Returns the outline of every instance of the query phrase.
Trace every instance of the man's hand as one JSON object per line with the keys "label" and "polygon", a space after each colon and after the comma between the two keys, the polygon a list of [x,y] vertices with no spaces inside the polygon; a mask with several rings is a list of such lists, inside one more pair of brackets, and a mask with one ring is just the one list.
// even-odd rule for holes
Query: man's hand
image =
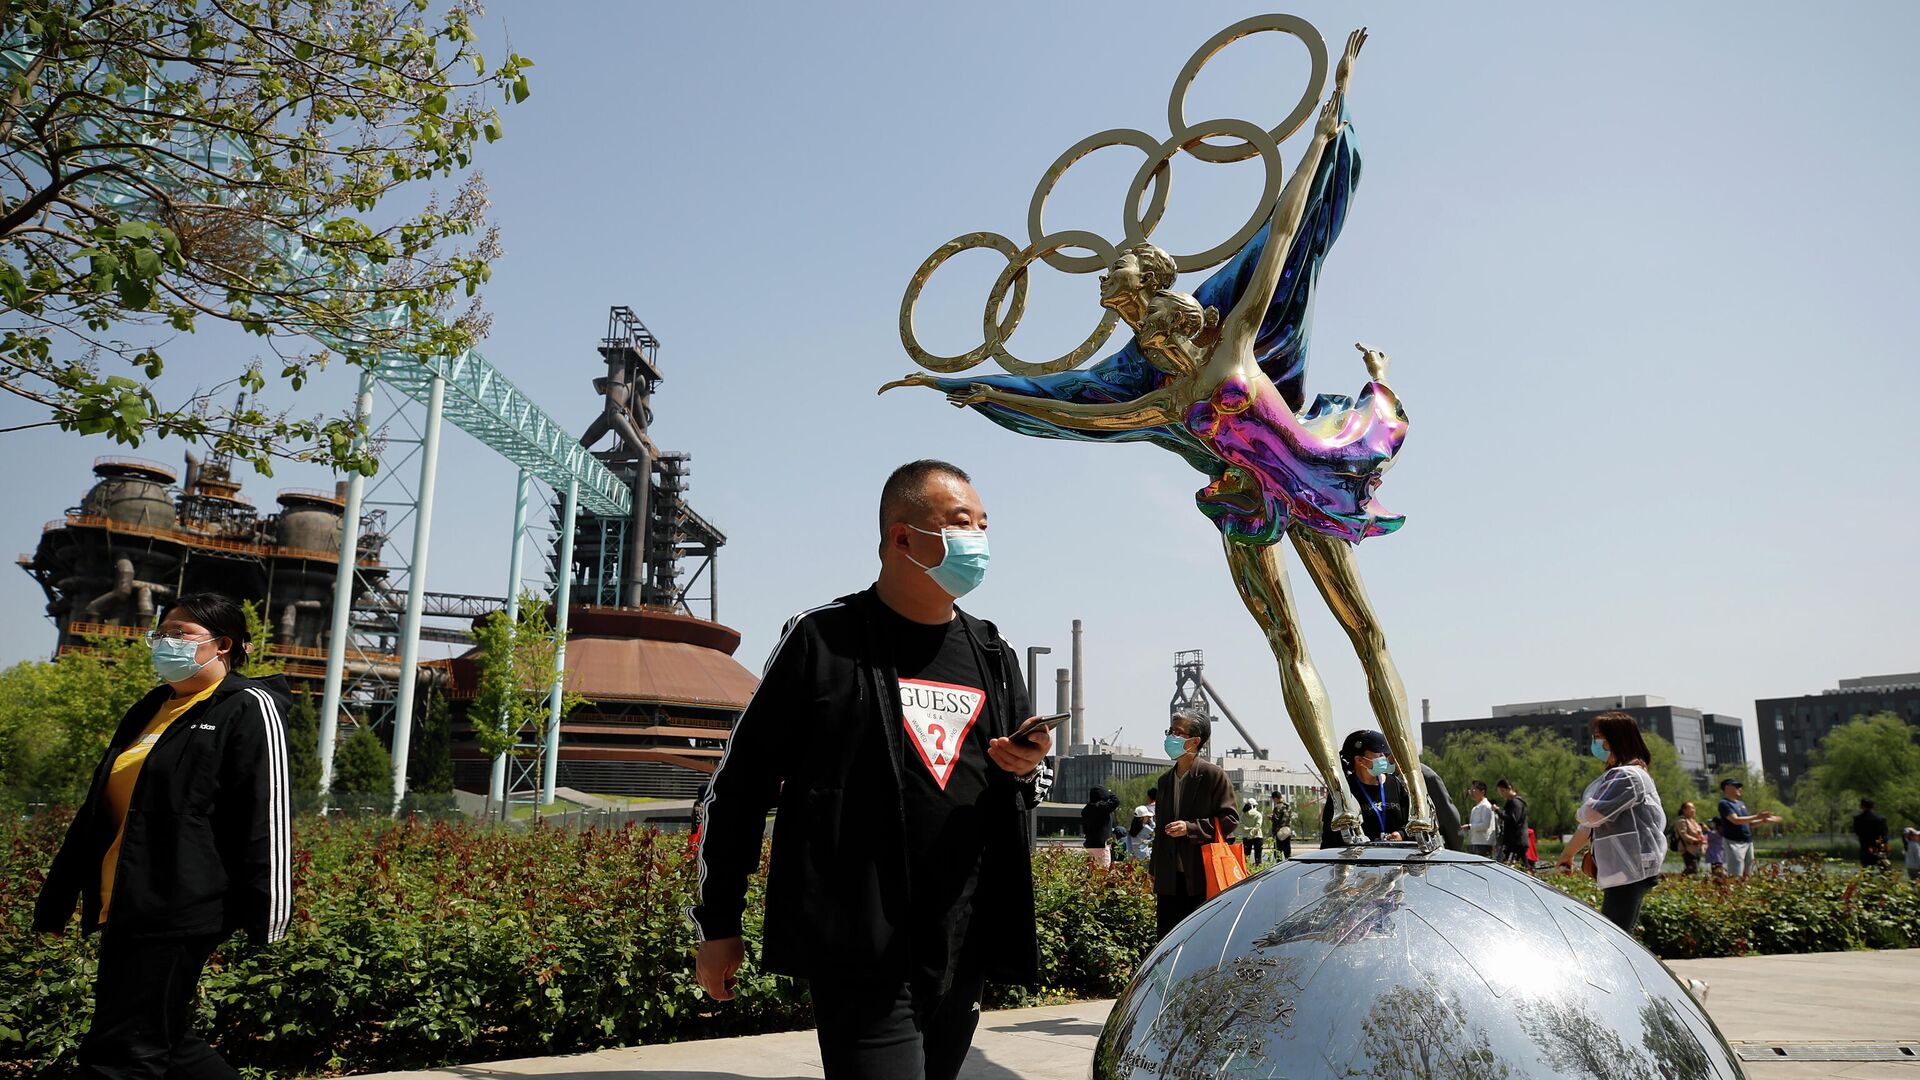
{"label": "man's hand", "polygon": [[735,975],[744,960],[744,943],[741,936],[704,941],[700,944],[696,961],[696,979],[713,999],[724,1001],[734,999]]}
{"label": "man's hand", "polygon": [[1024,777],[1036,770],[1050,752],[1053,744],[1051,731],[1043,728],[1032,735],[1028,741],[1017,741],[1006,737],[992,739],[988,745],[989,756],[996,765],[1017,777]]}
{"label": "man's hand", "polygon": [[1175,820],[1166,824],[1165,833],[1168,837],[1175,838],[1185,837],[1188,833],[1188,823],[1184,820]]}

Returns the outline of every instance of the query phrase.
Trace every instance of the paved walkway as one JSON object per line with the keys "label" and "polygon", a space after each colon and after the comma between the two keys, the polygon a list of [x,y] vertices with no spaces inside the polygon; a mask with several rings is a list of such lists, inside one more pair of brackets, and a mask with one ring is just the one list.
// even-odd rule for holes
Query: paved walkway
{"label": "paved walkway", "polygon": [[[1920,1045],[1920,950],[1678,961],[1670,965],[1682,976],[1709,981],[1708,1011],[1737,1050],[1777,1046],[1791,1053],[1816,1052],[1839,1043]],[[376,1080],[480,1080],[535,1076],[587,1080],[623,1080],[642,1075],[651,1080],[809,1080],[823,1076],[812,1032],[791,1032],[742,1038],[661,1045],[416,1072],[379,1074]],[[1097,1001],[1057,1007],[986,1013],[961,1080],[1086,1080],[1093,1048],[1113,1002]],[[1749,1080],[1920,1080],[1920,1056],[1904,1062],[1750,1061],[1744,1064]]]}

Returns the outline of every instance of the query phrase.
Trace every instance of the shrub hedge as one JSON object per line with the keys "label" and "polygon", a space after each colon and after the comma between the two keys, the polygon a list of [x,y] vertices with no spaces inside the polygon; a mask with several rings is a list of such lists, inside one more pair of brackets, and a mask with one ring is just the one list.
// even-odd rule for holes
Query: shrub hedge
{"label": "shrub hedge", "polygon": [[[1816,858],[1764,863],[1747,879],[1669,874],[1648,894],[1642,909],[1638,935],[1649,950],[1666,960],[1782,953],[1809,953],[1866,949],[1920,947],[1920,889],[1894,869],[1857,872],[1828,866]],[[1600,891],[1584,876],[1554,874],[1544,880],[1597,908]]]}
{"label": "shrub hedge", "polygon": [[[309,820],[296,831],[294,923],[286,941],[263,947],[238,936],[222,946],[202,980],[200,1026],[231,1061],[256,1077],[401,1069],[805,1027],[811,1020],[804,985],[757,969],[759,895],[749,897],[748,956],[736,1002],[719,1006],[698,993],[692,974],[693,933],[683,914],[693,897],[695,873],[687,836],[630,827],[616,830],[506,829],[443,821],[429,824],[334,818]],[[1808,861],[1766,865],[1748,881],[1668,877],[1648,896],[1640,930],[1649,948],[1666,958],[1920,946],[1920,890],[1894,872],[1834,873]],[[0,823],[0,1078],[66,1076],[90,1015],[95,939],[29,934],[32,900],[66,822],[56,814]],[[1152,944],[1153,900],[1143,866],[1124,863],[1100,872],[1076,849],[1046,849],[1034,857],[1043,969],[1038,988],[991,986],[987,1006],[1004,1007],[1118,994]],[[1600,895],[1585,878],[1554,876],[1552,883],[1596,906]]]}
{"label": "shrub hedge", "polygon": [[[315,819],[297,829],[294,873],[297,908],[288,938],[268,947],[235,936],[222,946],[201,981],[200,1027],[231,1062],[259,1076],[410,1068],[804,1027],[812,1022],[804,985],[757,970],[759,895],[749,900],[748,957],[736,1002],[719,1006],[698,993],[691,969],[696,940],[683,914],[693,899],[695,873],[687,836],[631,827],[617,830],[492,829],[464,824]],[[8,823],[0,851],[0,1077],[67,1076],[90,1015],[96,939],[30,935],[32,900],[66,824],[62,817],[47,815]],[[987,1004],[1000,1007],[1118,993],[1152,943],[1152,898],[1142,868],[1098,872],[1076,851],[1042,851],[1035,859],[1044,971],[1039,988],[992,987]]]}

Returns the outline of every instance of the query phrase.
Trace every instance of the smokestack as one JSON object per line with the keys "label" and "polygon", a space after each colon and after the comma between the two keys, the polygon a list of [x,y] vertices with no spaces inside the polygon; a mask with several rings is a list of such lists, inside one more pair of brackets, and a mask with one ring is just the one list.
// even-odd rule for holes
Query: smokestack
{"label": "smokestack", "polygon": [[1422,697],[1421,701],[1423,725],[1431,722],[1431,699]]}
{"label": "smokestack", "polygon": [[1069,724],[1072,734],[1070,740],[1072,747],[1087,744],[1083,703],[1082,628],[1082,621],[1076,618],[1072,623],[1071,670],[1071,717]]}
{"label": "smokestack", "polygon": [[[1057,713],[1070,711],[1070,671],[1066,668],[1057,668],[1056,673],[1056,704],[1053,711]],[[1059,756],[1065,756],[1065,748],[1056,747]],[[1068,735],[1070,740],[1072,734],[1070,729]]]}

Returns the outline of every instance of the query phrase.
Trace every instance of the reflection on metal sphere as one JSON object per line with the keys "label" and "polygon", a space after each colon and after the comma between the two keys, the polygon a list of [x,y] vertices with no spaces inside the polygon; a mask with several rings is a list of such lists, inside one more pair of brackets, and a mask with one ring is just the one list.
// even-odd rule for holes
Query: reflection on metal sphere
{"label": "reflection on metal sphere", "polygon": [[1442,851],[1422,856],[1409,845],[1375,845],[1362,849],[1310,853],[1262,872],[1203,906],[1152,951],[1109,1017],[1095,1054],[1095,1080],[1215,1078],[1486,1080],[1557,1077],[1585,1080],[1726,1080],[1743,1076],[1723,1038],[1682,985],[1651,954],[1587,906],[1533,879],[1480,857]]}

